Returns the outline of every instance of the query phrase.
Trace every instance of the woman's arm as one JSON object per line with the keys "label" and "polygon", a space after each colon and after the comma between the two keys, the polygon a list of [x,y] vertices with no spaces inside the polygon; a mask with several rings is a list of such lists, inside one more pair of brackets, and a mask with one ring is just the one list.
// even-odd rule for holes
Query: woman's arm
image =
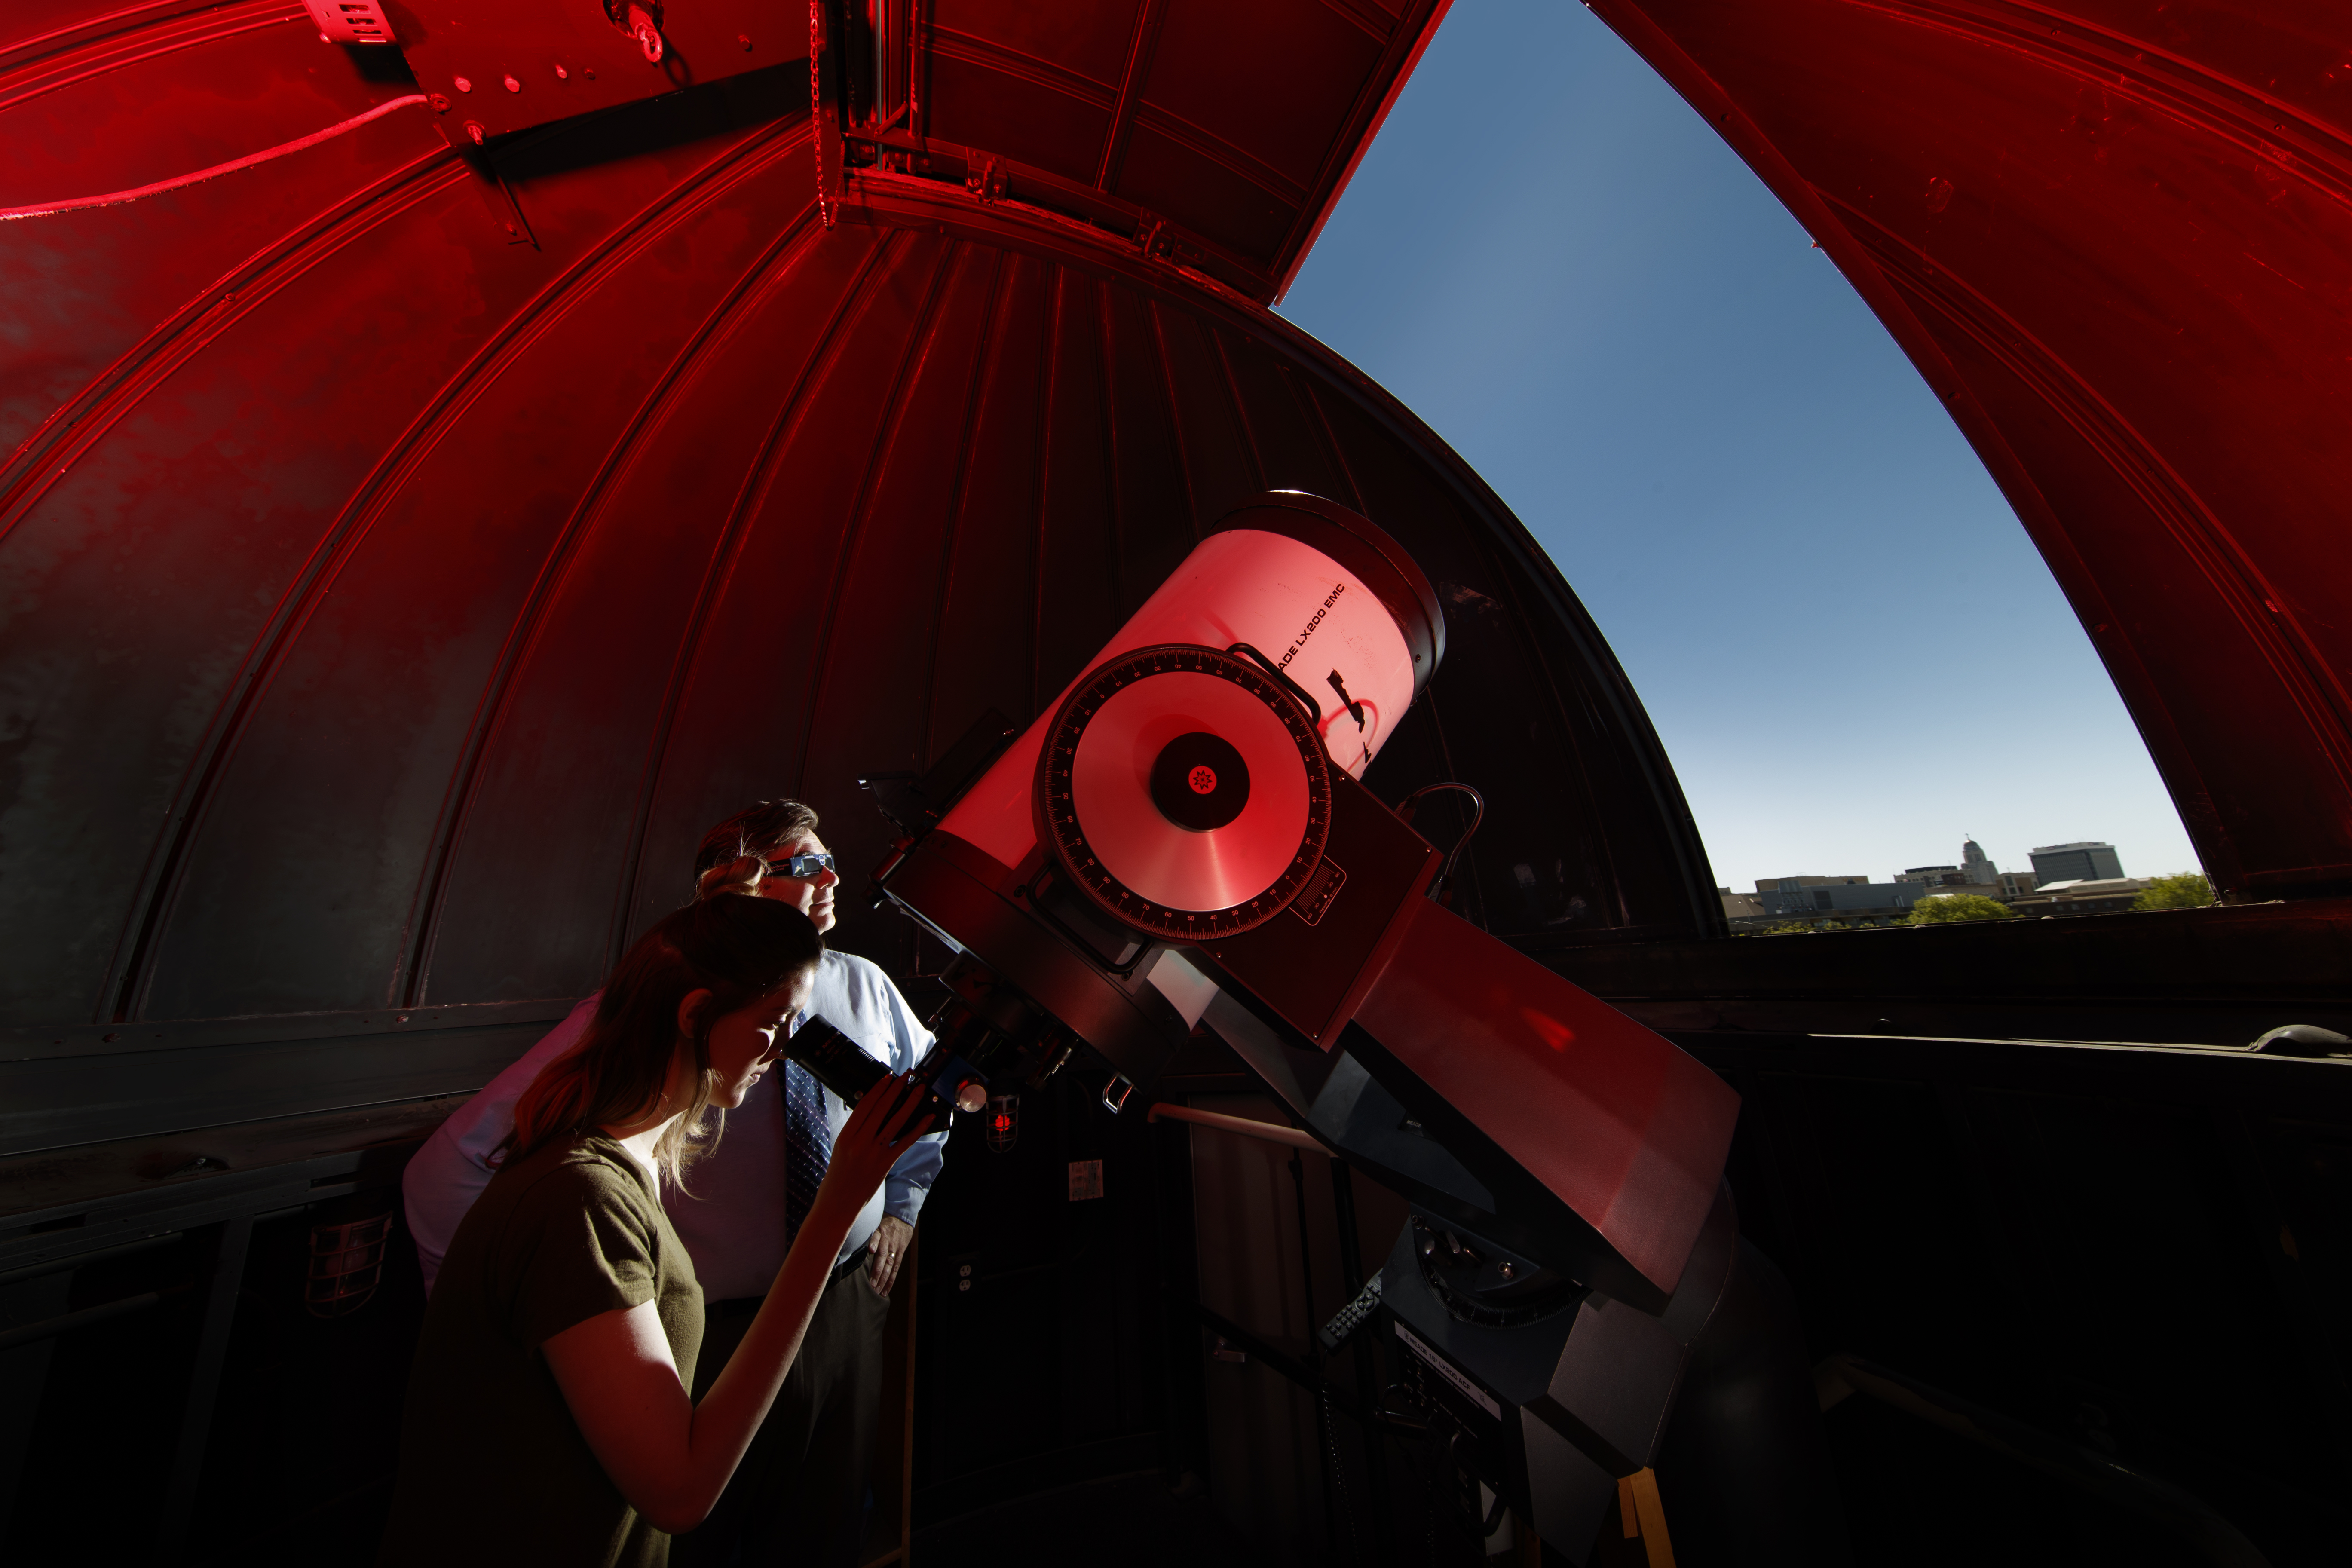
{"label": "woman's arm", "polygon": [[575,1420],[603,1468],[629,1503],[659,1530],[678,1534],[701,1522],[720,1494],[772,1405],[798,1350],[849,1227],[898,1155],[929,1125],[925,1096],[901,1078],[868,1091],[836,1139],[825,1178],[769,1293],[741,1343],[698,1407],[680,1381],[654,1302],[595,1316],[546,1340],[541,1348]]}

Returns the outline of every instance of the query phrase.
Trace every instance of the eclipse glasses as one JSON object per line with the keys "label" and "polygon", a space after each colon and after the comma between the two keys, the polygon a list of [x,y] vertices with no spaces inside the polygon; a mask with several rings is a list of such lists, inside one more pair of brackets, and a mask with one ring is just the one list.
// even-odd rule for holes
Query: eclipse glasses
{"label": "eclipse glasses", "polygon": [[763,875],[804,880],[812,879],[822,872],[835,870],[836,858],[829,853],[798,855],[761,860]]}

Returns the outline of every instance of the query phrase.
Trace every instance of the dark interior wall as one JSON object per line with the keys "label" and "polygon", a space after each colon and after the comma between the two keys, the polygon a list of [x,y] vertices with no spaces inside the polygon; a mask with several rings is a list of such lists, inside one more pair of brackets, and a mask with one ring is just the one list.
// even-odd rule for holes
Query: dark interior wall
{"label": "dark interior wall", "polygon": [[[1811,1355],[1854,1354],[2016,1420],[2089,1456],[2161,1479],[2215,1510],[2279,1567],[2338,1562],[2352,1521],[2352,1396],[2339,1329],[2352,1302],[2352,1065],[2180,1049],[1715,1032],[1676,1037],[1740,1089],[1745,1104],[1729,1172],[1745,1233],[1770,1254],[1795,1286]],[[2174,1523],[2122,1507],[1867,1397],[1848,1396],[1825,1416],[1859,1562],[2187,1564],[2210,1561]],[[1670,1511],[1677,1498],[1670,1462],[1659,1469]]]}
{"label": "dark interior wall", "polygon": [[[424,1300],[415,1254],[397,1226],[400,1171],[419,1136],[460,1102],[454,1099],[337,1116],[294,1118],[209,1131],[184,1140],[136,1141],[8,1162],[0,1175],[8,1210],[0,1220],[0,1558],[20,1561],[292,1563],[316,1561],[322,1542],[372,1543],[387,1499],[403,1391]],[[341,1254],[331,1227],[376,1218],[391,1225],[381,1250]],[[329,1300],[346,1264],[350,1293]]]}
{"label": "dark interior wall", "polygon": [[[1349,1177],[1359,1271],[1351,1284],[1343,1265],[1333,1163],[1328,1156],[1213,1128],[1175,1128],[1188,1146],[1198,1302],[1300,1365],[1316,1365],[1320,1351],[1313,1337],[1384,1260],[1406,1222],[1405,1201],[1358,1174]],[[1215,1508],[1254,1541],[1297,1561],[1384,1561],[1390,1552],[1376,1537],[1399,1531],[1419,1537],[1419,1511],[1444,1499],[1427,1497],[1400,1452],[1239,1345],[1227,1342],[1202,1363],[1203,1481]],[[1283,1125],[1286,1119],[1279,1103],[1265,1094],[1227,1091],[1189,1094],[1185,1102],[1194,1109]],[[1381,1395],[1381,1374],[1359,1382],[1357,1362],[1344,1353],[1320,1364],[1322,1373],[1370,1406]]]}
{"label": "dark interior wall", "polygon": [[[1170,1173],[1164,1129],[1101,1109],[1101,1083],[1071,1072],[1018,1096],[1017,1134],[1009,1149],[990,1148],[981,1118],[961,1118],[950,1139],[949,1169],[924,1210],[919,1258],[919,1347],[915,1389],[914,1518],[919,1531],[965,1517],[994,1501],[1113,1475],[1161,1470],[1186,1391],[1169,1387],[1174,1331],[1168,1320],[1164,1258],[1189,1224],[1180,1172]],[[1073,1195],[1071,1168],[1089,1164],[1100,1179]]]}

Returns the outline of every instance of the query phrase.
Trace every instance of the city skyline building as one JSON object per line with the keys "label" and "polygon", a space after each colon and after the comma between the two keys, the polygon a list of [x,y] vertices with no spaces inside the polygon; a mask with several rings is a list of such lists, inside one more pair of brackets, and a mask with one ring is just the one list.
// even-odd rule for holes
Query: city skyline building
{"label": "city skyline building", "polygon": [[2037,888],[2060,881],[2122,879],[2126,875],[2114,845],[2104,841],[2077,841],[2035,847],[2030,854]]}
{"label": "city skyline building", "polygon": [[2014,900],[2011,907],[2021,915],[2063,918],[2075,916],[2128,911],[2148,884],[2147,879],[2125,878],[2074,880],[2043,884],[2031,893]]}
{"label": "city skyline building", "polygon": [[[1908,867],[1881,883],[1864,874],[1793,876],[1757,879],[1754,894],[1735,894],[1727,888],[1717,889],[1734,929],[1756,927],[1778,920],[1813,918],[1845,924],[1887,923],[1903,919],[1920,899],[1951,893],[1973,893],[2015,906],[2021,900],[2034,900],[2040,912],[2087,913],[2125,907],[2144,883],[2124,876],[2116,847],[2105,841],[2078,841],[2041,847],[2032,851],[2032,871],[2001,871],[1971,835],[1963,838],[1960,862]],[[2036,894],[2062,894],[2054,904]]]}
{"label": "city skyline building", "polygon": [[1872,883],[1859,878],[1789,878],[1774,879],[1778,886],[1768,889],[1760,882],[1755,899],[1761,907],[1761,917],[1773,920],[1799,919],[1829,921],[1841,924],[1889,924],[1906,919],[1915,902],[1944,890],[1937,886],[1915,882]]}
{"label": "city skyline building", "polygon": [[1892,879],[1898,883],[1924,882],[1948,887],[1990,888],[2000,885],[2000,872],[1972,837],[1964,836],[1961,858],[1958,864],[1943,863],[1906,868]]}

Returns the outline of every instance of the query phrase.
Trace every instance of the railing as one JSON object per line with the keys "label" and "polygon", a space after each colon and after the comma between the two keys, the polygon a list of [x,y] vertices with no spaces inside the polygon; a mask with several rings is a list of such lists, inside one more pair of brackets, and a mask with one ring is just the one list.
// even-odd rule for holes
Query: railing
{"label": "railing", "polygon": [[1213,1128],[1317,1152],[1328,1152],[1323,1144],[1307,1132],[1292,1127],[1166,1103],[1155,1103],[1150,1109],[1146,1121],[1174,1120]]}

